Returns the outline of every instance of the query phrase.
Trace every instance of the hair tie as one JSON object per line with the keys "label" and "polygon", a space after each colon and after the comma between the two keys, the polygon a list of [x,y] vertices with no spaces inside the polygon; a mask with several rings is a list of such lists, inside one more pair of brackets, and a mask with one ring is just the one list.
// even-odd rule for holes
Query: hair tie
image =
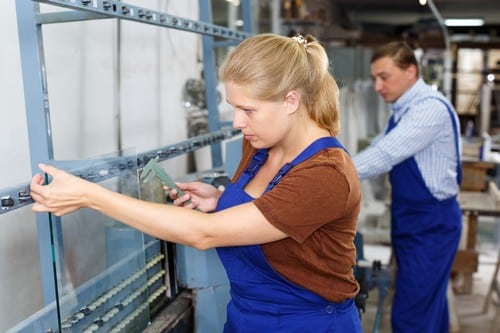
{"label": "hair tie", "polygon": [[306,48],[307,50],[308,44],[307,40],[301,35],[299,34],[297,35],[292,37],[292,39],[293,39],[304,46],[304,48]]}

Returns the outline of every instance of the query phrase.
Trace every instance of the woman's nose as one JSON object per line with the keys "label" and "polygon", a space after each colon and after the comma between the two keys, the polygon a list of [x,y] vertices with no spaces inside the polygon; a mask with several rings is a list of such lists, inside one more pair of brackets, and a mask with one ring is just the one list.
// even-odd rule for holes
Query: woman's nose
{"label": "woman's nose", "polygon": [[233,114],[233,127],[236,129],[241,129],[245,127],[245,124],[243,118],[243,112],[241,111],[235,110]]}

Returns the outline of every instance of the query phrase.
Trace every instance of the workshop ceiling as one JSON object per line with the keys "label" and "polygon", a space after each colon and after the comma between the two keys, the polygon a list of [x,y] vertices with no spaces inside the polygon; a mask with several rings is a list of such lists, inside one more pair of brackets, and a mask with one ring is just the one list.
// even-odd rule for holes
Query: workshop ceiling
{"label": "workshop ceiling", "polygon": [[[347,33],[346,36],[357,35],[357,42],[364,44],[378,44],[384,41],[401,37],[414,40],[421,44],[426,44],[430,47],[444,45],[442,30],[431,9],[428,5],[424,6],[420,5],[418,0],[331,0],[330,5],[330,11],[331,23]],[[485,24],[480,27],[448,27],[448,31],[452,41],[483,42],[498,44],[500,33],[500,0],[433,0],[434,5],[443,19],[454,18],[479,18],[484,20]]]}

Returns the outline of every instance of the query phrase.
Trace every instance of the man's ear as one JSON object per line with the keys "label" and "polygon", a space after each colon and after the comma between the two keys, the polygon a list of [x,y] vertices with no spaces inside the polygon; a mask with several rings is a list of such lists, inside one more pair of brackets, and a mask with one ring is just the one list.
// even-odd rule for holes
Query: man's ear
{"label": "man's ear", "polygon": [[291,114],[297,111],[299,107],[300,103],[300,99],[301,97],[297,90],[293,90],[289,92],[288,92],[285,97],[285,106],[287,109],[287,113]]}
{"label": "man's ear", "polygon": [[416,77],[417,75],[417,67],[414,65],[410,65],[407,69],[407,73],[409,74],[410,78]]}

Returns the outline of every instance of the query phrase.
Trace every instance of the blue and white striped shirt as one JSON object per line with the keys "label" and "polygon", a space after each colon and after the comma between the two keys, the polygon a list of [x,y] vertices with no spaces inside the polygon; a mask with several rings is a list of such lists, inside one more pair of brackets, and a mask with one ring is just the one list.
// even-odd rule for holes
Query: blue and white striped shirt
{"label": "blue and white striped shirt", "polygon": [[[379,134],[366,149],[353,157],[358,174],[361,180],[388,172],[396,165],[410,157],[414,157],[425,183],[430,191],[437,199],[442,200],[458,194],[459,186],[457,182],[457,157],[455,145],[455,137],[450,115],[445,104],[436,98],[423,98],[427,96],[444,97],[420,79],[395,102],[389,105],[393,113],[394,120],[399,124],[386,135],[385,131]],[[459,145],[459,153],[461,150],[459,119],[453,109],[453,118],[457,126]]]}

